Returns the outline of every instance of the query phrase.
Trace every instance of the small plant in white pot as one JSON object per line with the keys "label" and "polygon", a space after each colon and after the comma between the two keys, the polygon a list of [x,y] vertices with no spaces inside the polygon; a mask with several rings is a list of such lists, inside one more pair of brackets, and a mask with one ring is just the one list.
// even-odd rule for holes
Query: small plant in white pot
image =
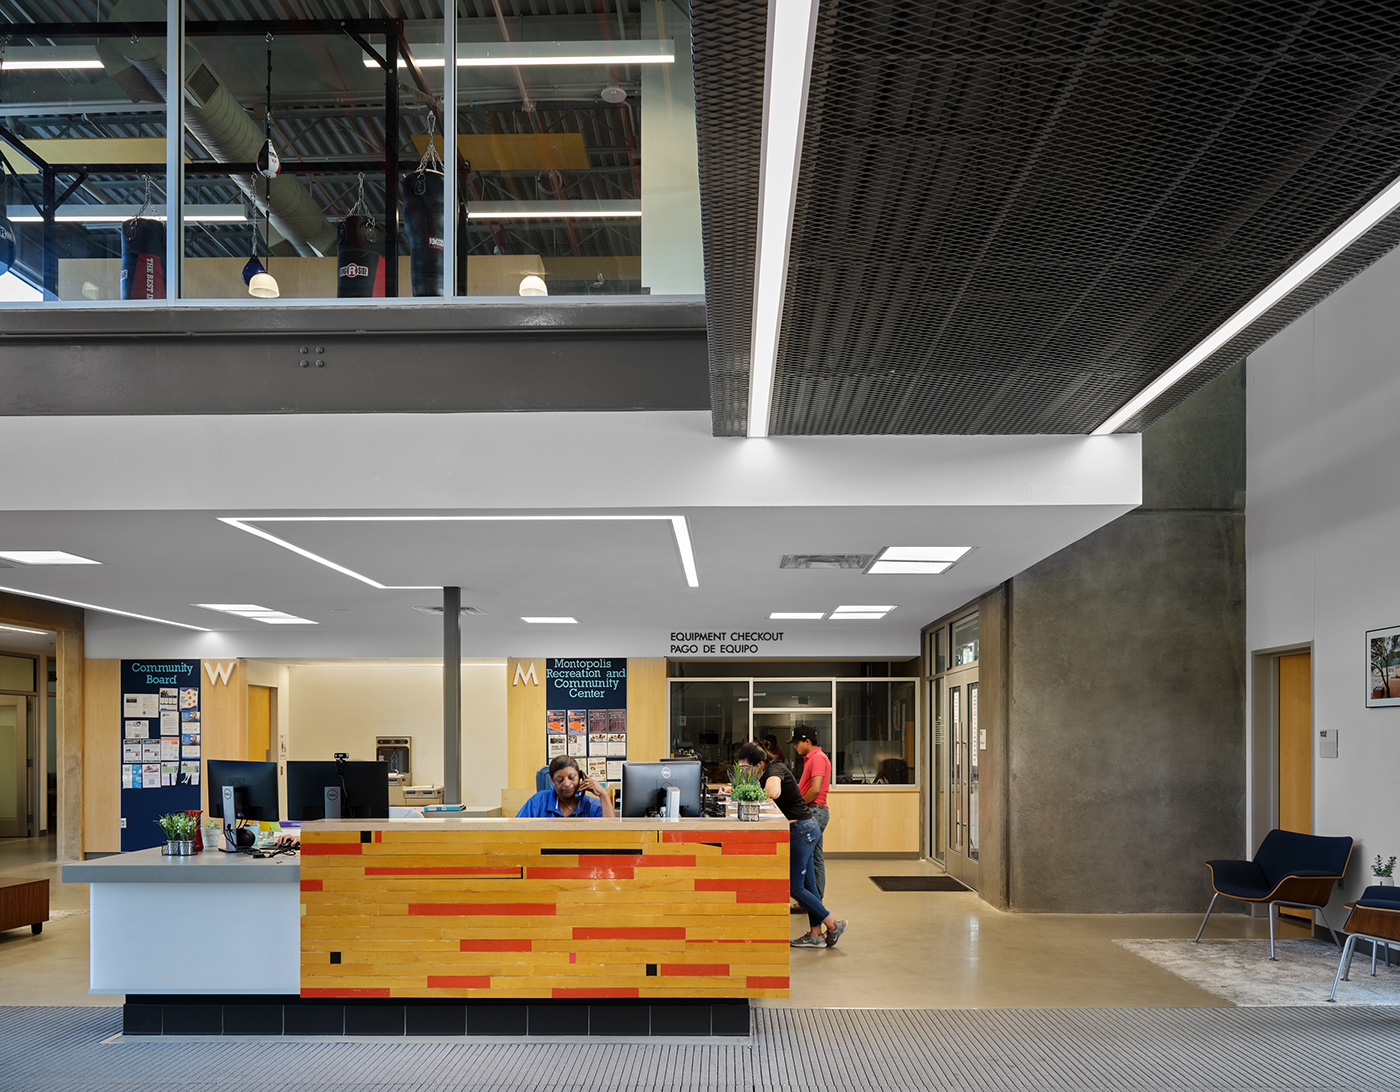
{"label": "small plant in white pot", "polygon": [[1393,886],[1394,882],[1393,878],[1397,857],[1393,854],[1387,860],[1383,860],[1381,856],[1377,855],[1372,866],[1372,871],[1377,884],[1385,886]]}
{"label": "small plant in white pot", "polygon": [[735,767],[731,780],[731,798],[737,804],[738,818],[742,821],[757,821],[760,816],[761,804],[769,798],[753,770],[743,767]]}

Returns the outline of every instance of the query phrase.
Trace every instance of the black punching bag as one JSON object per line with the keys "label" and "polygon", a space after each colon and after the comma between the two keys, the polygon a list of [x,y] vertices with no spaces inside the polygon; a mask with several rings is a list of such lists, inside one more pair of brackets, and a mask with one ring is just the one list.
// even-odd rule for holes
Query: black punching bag
{"label": "black punching bag", "polygon": [[121,296],[122,300],[145,299],[165,299],[166,293],[163,272],[163,263],[165,252],[165,225],[159,220],[136,218],[123,222],[121,232]]}
{"label": "black punching bag", "polygon": [[403,204],[404,226],[410,251],[410,273],[413,297],[434,297],[443,295],[444,217],[444,175],[436,171],[423,170],[403,177],[400,186]]}
{"label": "black punching bag", "polygon": [[383,256],[380,250],[383,235],[369,218],[351,214],[339,223],[337,233],[337,297],[344,298],[380,297],[385,296],[385,272]]}

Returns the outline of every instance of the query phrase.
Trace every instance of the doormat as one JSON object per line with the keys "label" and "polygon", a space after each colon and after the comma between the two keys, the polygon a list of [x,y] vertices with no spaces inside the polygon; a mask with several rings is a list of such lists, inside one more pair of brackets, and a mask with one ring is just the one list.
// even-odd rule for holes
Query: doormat
{"label": "doormat", "polygon": [[968,887],[950,876],[942,875],[932,876],[870,876],[871,880],[883,891],[896,892],[923,891],[970,891]]}

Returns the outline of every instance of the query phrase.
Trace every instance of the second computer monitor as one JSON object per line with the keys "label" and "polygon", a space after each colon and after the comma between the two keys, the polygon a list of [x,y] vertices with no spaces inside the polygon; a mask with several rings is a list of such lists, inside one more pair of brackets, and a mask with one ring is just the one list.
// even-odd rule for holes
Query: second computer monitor
{"label": "second computer monitor", "polygon": [[267,761],[219,760],[209,758],[206,762],[208,792],[211,814],[223,819],[223,789],[227,786],[233,788],[237,820],[276,822],[279,816],[277,762]]}
{"label": "second computer monitor", "polygon": [[625,818],[636,818],[659,814],[663,806],[666,789],[670,787],[680,788],[680,816],[698,818],[703,816],[701,795],[703,766],[699,760],[678,760],[655,762],[625,762],[622,766],[621,815]]}
{"label": "second computer monitor", "polygon": [[377,761],[288,761],[287,766],[287,818],[294,821],[308,821],[326,818],[326,788],[333,788],[340,793],[340,818],[389,818],[388,789],[389,763]]}

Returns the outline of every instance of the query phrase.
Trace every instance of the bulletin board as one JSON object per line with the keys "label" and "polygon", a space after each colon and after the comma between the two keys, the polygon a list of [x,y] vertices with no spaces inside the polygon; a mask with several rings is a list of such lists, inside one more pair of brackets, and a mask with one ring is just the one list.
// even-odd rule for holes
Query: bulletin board
{"label": "bulletin board", "polygon": [[574,757],[589,776],[601,781],[616,782],[621,776],[621,766],[627,755],[627,660],[623,658],[607,659],[546,659],[545,700],[546,713],[545,763],[564,753]]}
{"label": "bulletin board", "polygon": [[120,662],[121,716],[119,727],[121,742],[121,851],[129,852],[165,844],[165,837],[155,820],[162,815],[199,808],[202,731],[200,703],[200,660],[176,661],[124,660]]}

